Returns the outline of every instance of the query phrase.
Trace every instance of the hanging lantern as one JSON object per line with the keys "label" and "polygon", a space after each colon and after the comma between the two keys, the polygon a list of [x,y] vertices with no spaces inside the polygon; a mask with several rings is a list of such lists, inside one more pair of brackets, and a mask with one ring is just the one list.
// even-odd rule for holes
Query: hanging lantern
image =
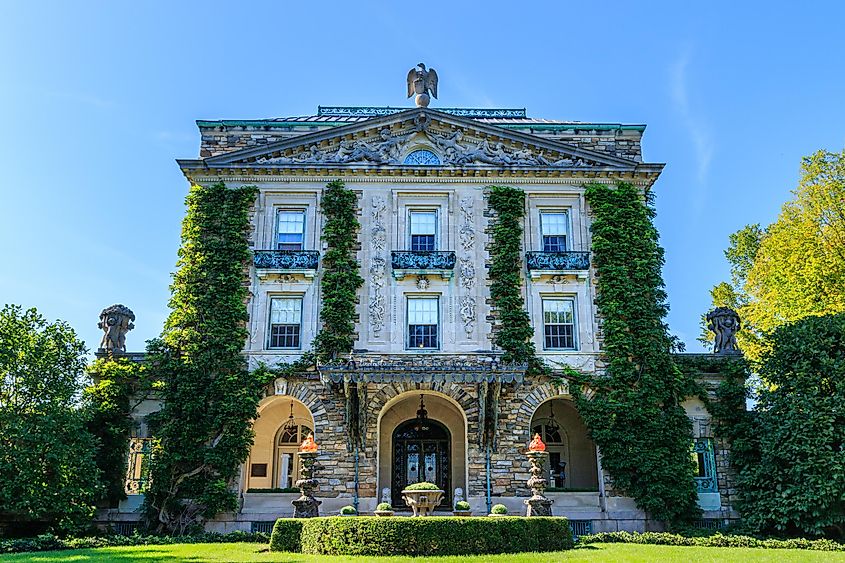
{"label": "hanging lantern", "polygon": [[287,421],[283,424],[282,429],[285,431],[295,430],[297,426],[293,412],[294,408],[294,403],[292,400],[290,403],[290,413]]}
{"label": "hanging lantern", "polygon": [[428,429],[427,423],[428,419],[428,414],[424,404],[423,395],[422,393],[420,396],[420,407],[417,412],[417,416],[416,421],[414,428],[417,432],[421,432]]}

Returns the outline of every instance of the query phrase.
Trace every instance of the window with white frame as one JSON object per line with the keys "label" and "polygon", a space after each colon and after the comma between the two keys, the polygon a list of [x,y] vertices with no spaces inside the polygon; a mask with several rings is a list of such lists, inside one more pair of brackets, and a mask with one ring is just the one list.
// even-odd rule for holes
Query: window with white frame
{"label": "window with white frame", "polygon": [[569,215],[568,211],[540,212],[540,220],[543,252],[557,252],[566,251],[568,247]]}
{"label": "window with white frame", "polygon": [[271,299],[270,308],[269,331],[269,348],[278,349],[300,349],[301,324],[302,316],[302,297],[275,297]]}
{"label": "window with white frame", "polygon": [[408,336],[407,345],[408,349],[437,349],[439,345],[438,335],[439,331],[439,299],[435,297],[407,297],[407,316]]}
{"label": "window with white frame", "polygon": [[277,212],[276,227],[276,249],[281,250],[303,250],[304,246],[305,226],[305,211],[301,210],[294,210],[280,209]]}
{"label": "window with white frame", "polygon": [[437,213],[435,210],[419,211],[414,210],[409,212],[409,224],[410,246],[410,251],[433,251],[437,249]]}
{"label": "window with white frame", "polygon": [[544,344],[544,349],[551,350],[571,350],[576,348],[575,304],[573,298],[545,298],[542,300],[543,310]]}

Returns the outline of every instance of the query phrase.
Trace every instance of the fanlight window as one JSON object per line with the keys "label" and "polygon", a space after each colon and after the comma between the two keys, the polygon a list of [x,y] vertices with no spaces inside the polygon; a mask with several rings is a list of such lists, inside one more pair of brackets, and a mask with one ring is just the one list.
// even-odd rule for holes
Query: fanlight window
{"label": "fanlight window", "polygon": [[404,160],[404,164],[409,165],[440,165],[441,162],[438,156],[431,151],[423,149],[416,150],[408,154]]}
{"label": "fanlight window", "polygon": [[533,423],[532,434],[540,434],[543,441],[547,444],[561,444],[564,442],[560,427],[554,419],[546,418],[539,419],[534,419]]}

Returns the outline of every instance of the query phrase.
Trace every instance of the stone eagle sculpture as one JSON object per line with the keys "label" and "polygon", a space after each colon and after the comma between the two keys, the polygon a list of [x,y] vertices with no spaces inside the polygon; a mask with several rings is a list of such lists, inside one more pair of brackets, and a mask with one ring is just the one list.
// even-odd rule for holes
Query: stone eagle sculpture
{"label": "stone eagle sculpture", "polygon": [[407,80],[408,98],[416,94],[415,102],[418,107],[428,107],[430,100],[429,95],[437,99],[437,95],[438,77],[436,71],[432,68],[426,69],[424,62],[417,65],[408,72]]}

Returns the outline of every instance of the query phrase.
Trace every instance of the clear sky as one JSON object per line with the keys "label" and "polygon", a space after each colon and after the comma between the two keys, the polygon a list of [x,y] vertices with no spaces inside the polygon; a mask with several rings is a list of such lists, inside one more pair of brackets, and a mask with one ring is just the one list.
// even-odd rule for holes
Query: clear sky
{"label": "clear sky", "polygon": [[199,141],[194,119],[279,117],[314,113],[318,104],[407,106],[404,75],[419,60],[438,70],[440,98],[431,107],[525,107],[532,117],[648,124],[643,144],[646,161],[668,163],[656,186],[658,223],[666,253],[665,277],[671,305],[670,328],[696,352],[699,315],[709,307],[708,288],[728,276],[723,253],[729,233],[750,222],[771,223],[798,180],[800,157],[821,148],[840,151],[845,143],[844,2],[458,2],[417,1],[413,2],[48,2],[0,0],[0,300],[37,308],[48,318],[68,320],[93,350],[99,342],[98,315],[101,308],[120,301],[137,314],[136,329],[127,336],[130,350],[143,350],[143,341],[157,335],[167,314],[170,274],[174,268],[187,184],[173,159],[197,157]]}

